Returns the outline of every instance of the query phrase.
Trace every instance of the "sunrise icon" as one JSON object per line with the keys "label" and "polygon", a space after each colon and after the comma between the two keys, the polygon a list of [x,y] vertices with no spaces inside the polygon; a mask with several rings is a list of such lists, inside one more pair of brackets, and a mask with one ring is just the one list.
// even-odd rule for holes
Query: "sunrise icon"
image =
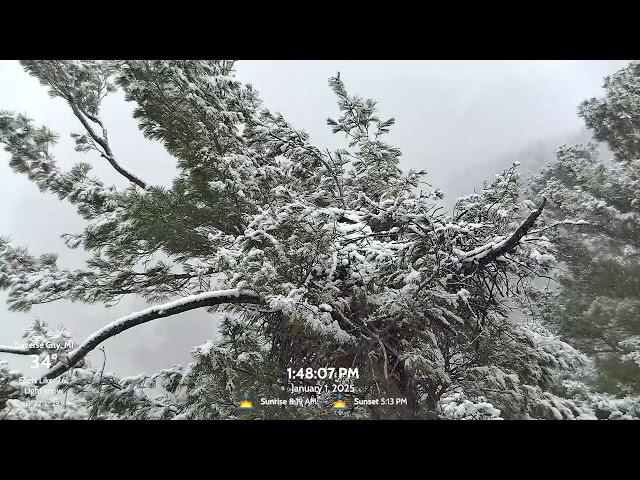
{"label": "sunrise icon", "polygon": [[254,408],[253,406],[253,402],[248,399],[248,395],[246,392],[243,397],[243,399],[239,404],[239,408],[245,410],[250,410]]}

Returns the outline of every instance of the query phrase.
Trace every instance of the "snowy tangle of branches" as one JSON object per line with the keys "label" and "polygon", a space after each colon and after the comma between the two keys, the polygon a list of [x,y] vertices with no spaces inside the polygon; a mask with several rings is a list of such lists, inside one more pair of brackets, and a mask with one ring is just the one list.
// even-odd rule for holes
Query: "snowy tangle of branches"
{"label": "snowy tangle of branches", "polygon": [[[362,406],[338,416],[353,418],[595,418],[594,395],[584,384],[565,381],[591,369],[590,360],[534,319],[515,321],[510,315],[515,308],[529,313],[533,281],[549,276],[560,259],[550,234],[561,228],[583,228],[579,212],[572,211],[565,217],[549,214],[546,192],[525,198],[516,164],[494,177],[477,193],[458,199],[451,214],[438,206],[443,194],[424,183],[425,172],[399,169],[400,150],[384,140],[395,120],[378,118],[375,102],[348,93],[339,74],[328,81],[338,101],[338,116],[327,121],[333,132],[346,137],[346,147],[333,151],[317,149],[307,134],[261,104],[255,89],[235,78],[231,61],[25,61],[22,66],[56,97],[64,99],[77,118],[79,133],[73,135],[77,152],[95,152],[130,183],[120,190],[91,175],[91,164],[82,162],[63,172],[53,156],[56,135],[22,115],[0,112],[0,136],[13,170],[35,182],[41,190],[73,204],[86,223],[84,231],[63,234],[67,247],[84,249],[92,255],[83,270],[70,270],[58,264],[55,254],[34,254],[5,240],[0,240],[0,287],[8,292],[8,306],[17,311],[59,300],[110,305],[131,294],[147,299],[153,306],[113,321],[71,349],[61,344],[68,337],[38,321],[25,335],[48,340],[59,356],[43,379],[57,379],[70,398],[63,408],[30,407],[17,382],[17,372],[0,365],[0,418],[337,418],[328,412],[329,398],[308,409],[267,407],[241,414],[235,407],[245,391],[256,397],[287,398],[287,367],[315,366],[358,367],[361,375],[355,382],[359,397],[388,396],[408,398],[402,407]],[[203,321],[219,321],[220,340],[195,347],[190,365],[170,367],[156,374],[122,378],[92,366],[84,358],[104,341],[135,326],[201,308]],[[178,174],[169,189],[153,185],[127,169],[127,160],[112,150],[100,112],[101,99],[118,89],[123,91],[146,138],[161,142],[177,160]],[[631,409],[601,395],[612,416],[630,416]],[[34,350],[1,347],[2,352],[29,354]]]}

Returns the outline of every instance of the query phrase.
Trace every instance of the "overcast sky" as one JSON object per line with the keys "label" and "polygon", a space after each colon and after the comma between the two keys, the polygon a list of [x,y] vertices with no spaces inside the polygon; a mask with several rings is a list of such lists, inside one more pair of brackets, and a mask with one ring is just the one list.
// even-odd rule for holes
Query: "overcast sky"
{"label": "overcast sky", "polygon": [[[326,118],[337,114],[335,99],[326,81],[339,70],[349,92],[377,100],[381,118],[395,117],[396,121],[388,141],[403,150],[402,167],[428,170],[428,182],[446,191],[468,192],[493,175],[496,161],[527,150],[531,145],[571,136],[582,129],[583,123],[576,115],[576,107],[583,99],[601,95],[603,78],[625,65],[627,61],[238,61],[236,65],[237,77],[255,86],[269,109],[280,111],[293,125],[307,131],[317,146],[333,148],[345,143],[326,126]],[[43,194],[23,176],[13,173],[8,165],[8,153],[0,151],[0,236],[10,236],[15,245],[27,246],[33,254],[58,253],[61,267],[81,268],[86,257],[77,250],[66,250],[59,234],[80,232],[83,224],[72,207],[50,194]],[[134,328],[104,343],[107,355],[107,370],[122,375],[153,372],[176,363],[186,364],[192,347],[203,343],[216,334],[216,325],[204,311],[193,311]],[[94,164],[94,173],[109,183],[123,186],[125,181],[104,160],[92,153],[75,153],[69,133],[82,131],[76,119],[61,99],[51,99],[37,80],[24,73],[16,61],[0,61],[0,109],[25,113],[39,124],[44,124],[62,137],[53,154],[64,169],[81,159]],[[132,105],[126,103],[120,93],[107,98],[102,110],[112,148],[125,167],[151,183],[169,185],[175,171],[174,162],[161,145],[144,140],[131,116]],[[28,313],[9,313],[5,306],[6,294],[0,294],[0,344],[13,344],[36,315],[54,326],[63,322],[79,342],[102,325],[145,306],[144,302],[130,298],[111,308],[61,302],[35,307]],[[0,358],[31,376],[28,359],[0,353]],[[103,354],[94,352],[89,358],[100,365]]]}

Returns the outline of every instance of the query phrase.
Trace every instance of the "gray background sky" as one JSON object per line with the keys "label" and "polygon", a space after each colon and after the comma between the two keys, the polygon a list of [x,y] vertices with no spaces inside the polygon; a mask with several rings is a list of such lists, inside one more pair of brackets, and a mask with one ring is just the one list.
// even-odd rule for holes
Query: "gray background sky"
{"label": "gray background sky", "polygon": [[[444,190],[448,206],[458,196],[470,192],[512,159],[525,161],[538,144],[549,148],[582,130],[582,122],[576,115],[576,106],[586,98],[601,95],[603,78],[625,65],[627,61],[241,61],[236,64],[237,77],[255,86],[268,108],[282,112],[293,125],[307,131],[319,147],[344,146],[344,138],[331,134],[325,119],[337,113],[335,99],[326,81],[339,70],[349,92],[377,100],[381,117],[397,119],[388,140],[403,150],[402,167],[428,170],[427,182]],[[10,235],[15,245],[28,246],[32,254],[59,253],[59,266],[79,268],[86,257],[79,251],[66,249],[59,234],[80,232],[83,224],[73,207],[50,194],[43,194],[23,176],[13,173],[8,165],[8,153],[0,151],[0,236]],[[173,364],[189,362],[191,348],[216,335],[216,323],[203,311],[194,311],[137,327],[105,342],[108,370],[121,375],[153,372]],[[123,186],[125,181],[104,160],[92,153],[75,153],[68,133],[81,131],[81,126],[61,99],[51,99],[44,88],[14,61],[0,61],[0,109],[24,113],[61,136],[54,153],[61,167],[66,169],[80,159],[93,163],[94,173],[106,182]],[[145,140],[131,117],[132,108],[119,93],[107,98],[102,111],[113,149],[123,165],[151,183],[169,185],[175,171],[174,162],[159,143]],[[36,315],[53,326],[63,322],[79,342],[99,327],[123,315],[145,307],[145,302],[130,298],[111,308],[62,302],[35,307],[28,313],[10,313],[5,307],[6,293],[0,294],[0,344],[13,345]],[[0,353],[0,358],[31,376],[28,359]],[[96,364],[102,361],[100,352],[89,357]]]}

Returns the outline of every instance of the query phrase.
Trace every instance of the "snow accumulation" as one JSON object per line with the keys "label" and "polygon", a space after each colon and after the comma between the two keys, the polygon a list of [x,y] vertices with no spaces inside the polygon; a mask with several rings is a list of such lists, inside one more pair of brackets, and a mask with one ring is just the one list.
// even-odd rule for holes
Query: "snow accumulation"
{"label": "snow accumulation", "polygon": [[412,268],[410,273],[406,275],[406,276],[404,280],[406,284],[419,284],[421,280],[421,276],[420,272],[417,271]]}
{"label": "snow accumulation", "polygon": [[0,345],[0,352],[5,353],[19,354],[23,354],[27,352],[25,348],[15,347]]}
{"label": "snow accumulation", "polygon": [[451,395],[442,397],[439,402],[439,408],[445,418],[457,420],[503,420],[500,416],[501,411],[493,407],[491,403],[487,402],[485,398],[479,396],[474,403],[468,399],[461,393],[454,393]]}
{"label": "snow accumulation", "polygon": [[[77,361],[77,358],[87,353],[91,348],[104,340],[129,328],[153,319],[178,313],[180,307],[208,300],[219,299],[237,299],[244,295],[257,298],[254,292],[250,290],[238,289],[229,289],[206,292],[178,299],[161,305],[153,306],[144,310],[133,313],[112,322],[95,332],[90,336],[80,345],[68,354],[69,362]],[[45,376],[64,368],[60,363],[46,373]]]}

